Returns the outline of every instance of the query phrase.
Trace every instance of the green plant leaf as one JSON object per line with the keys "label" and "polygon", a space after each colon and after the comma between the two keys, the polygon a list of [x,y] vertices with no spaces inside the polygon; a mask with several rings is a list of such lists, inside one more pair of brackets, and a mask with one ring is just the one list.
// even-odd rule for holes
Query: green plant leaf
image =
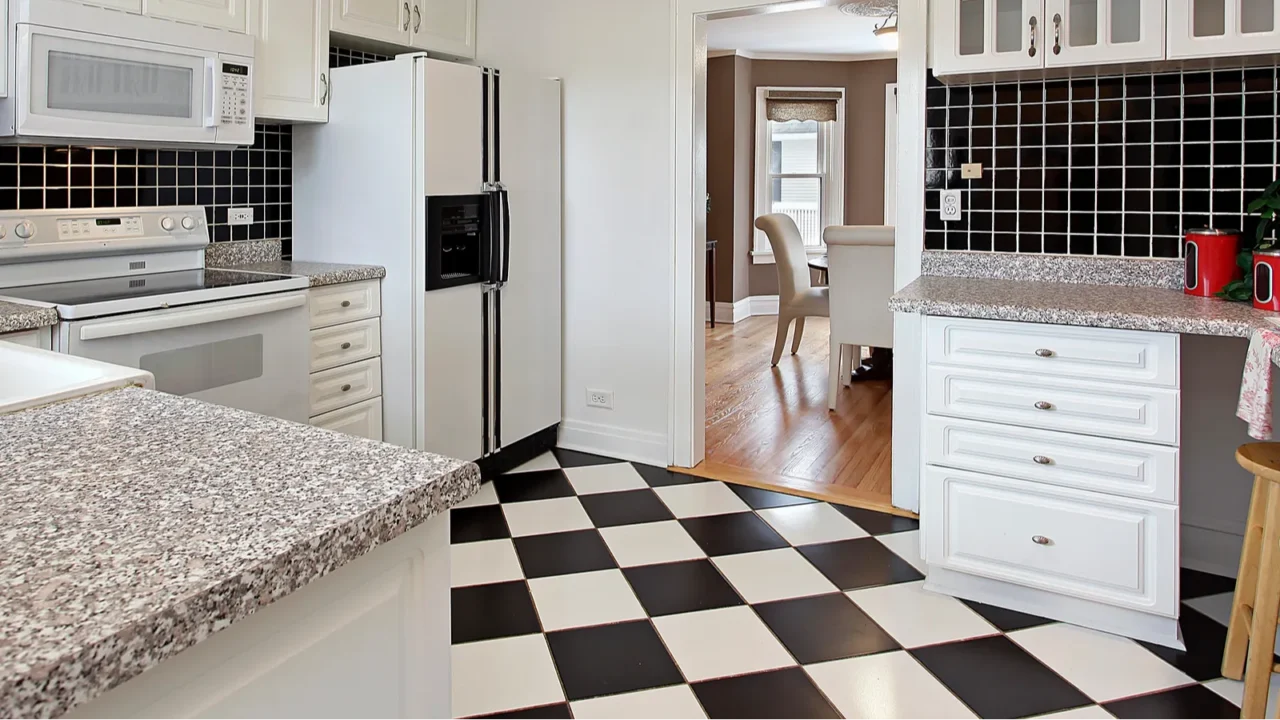
{"label": "green plant leaf", "polygon": [[1247,212],[1251,213],[1256,212],[1267,204],[1267,197],[1260,197],[1248,203]]}

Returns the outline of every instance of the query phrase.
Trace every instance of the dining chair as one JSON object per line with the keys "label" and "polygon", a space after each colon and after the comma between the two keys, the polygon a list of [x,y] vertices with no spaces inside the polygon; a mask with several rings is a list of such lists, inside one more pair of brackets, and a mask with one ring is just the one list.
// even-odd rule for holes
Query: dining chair
{"label": "dining chair", "polygon": [[893,314],[888,308],[888,301],[893,292],[895,228],[891,226],[830,226],[824,229],[824,241],[828,256],[828,283],[831,301],[831,319],[828,400],[829,410],[836,410],[839,386],[850,384],[851,369],[860,359],[862,347],[893,348]]}
{"label": "dining chair", "polygon": [[794,320],[795,325],[791,353],[796,354],[800,346],[806,317],[830,317],[828,288],[812,288],[805,246],[801,235],[793,219],[785,214],[774,213],[760,216],[755,221],[755,226],[766,234],[771,246],[778,274],[779,293],[778,326],[771,366],[776,366],[781,357],[789,328]]}

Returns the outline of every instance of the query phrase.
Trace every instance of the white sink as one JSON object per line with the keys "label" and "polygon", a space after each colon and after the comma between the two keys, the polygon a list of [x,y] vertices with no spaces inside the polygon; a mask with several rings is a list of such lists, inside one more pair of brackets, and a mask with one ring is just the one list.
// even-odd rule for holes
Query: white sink
{"label": "white sink", "polygon": [[151,372],[0,341],[0,414],[37,406],[133,384],[154,389],[154,378]]}

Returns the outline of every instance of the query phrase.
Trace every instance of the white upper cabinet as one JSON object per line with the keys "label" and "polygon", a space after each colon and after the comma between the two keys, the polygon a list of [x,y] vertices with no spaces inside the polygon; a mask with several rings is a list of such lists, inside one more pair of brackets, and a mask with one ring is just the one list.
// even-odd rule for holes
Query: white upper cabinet
{"label": "white upper cabinet", "polygon": [[1280,0],[1168,0],[1168,58],[1182,59],[1280,53]]}
{"label": "white upper cabinet", "polygon": [[1042,0],[945,0],[930,3],[932,17],[931,48],[932,64],[936,74],[973,73],[1042,68],[1043,64]]}
{"label": "white upper cabinet", "polygon": [[215,27],[241,32],[248,32],[247,0],[144,0],[143,7],[144,14],[206,26]]}
{"label": "white upper cabinet", "polygon": [[1103,64],[1119,62],[1157,61],[1165,59],[1165,4],[1163,0],[1045,0],[1045,67],[1058,67]]}
{"label": "white upper cabinet", "polygon": [[250,32],[255,38],[254,110],[259,118],[278,121],[327,122],[330,90],[328,68],[330,0],[250,0]]}
{"label": "white upper cabinet", "polygon": [[332,6],[330,27],[333,32],[384,43],[409,47],[411,40],[412,12],[411,3],[405,0],[331,0]]}
{"label": "white upper cabinet", "polygon": [[412,45],[423,50],[472,60],[475,56],[476,0],[411,0],[412,24]]}

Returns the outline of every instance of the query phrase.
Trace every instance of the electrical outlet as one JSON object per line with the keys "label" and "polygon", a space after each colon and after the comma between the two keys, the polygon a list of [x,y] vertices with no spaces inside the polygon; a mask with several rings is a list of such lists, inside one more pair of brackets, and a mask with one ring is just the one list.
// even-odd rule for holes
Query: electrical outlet
{"label": "electrical outlet", "polygon": [[229,208],[227,214],[228,224],[233,226],[240,225],[248,225],[254,223],[254,211],[253,207],[242,207],[238,208]]}
{"label": "electrical outlet", "polygon": [[960,190],[956,189],[942,190],[940,194],[940,216],[943,221],[957,221],[961,219],[962,215],[962,194]]}
{"label": "electrical outlet", "polygon": [[587,406],[605,409],[613,409],[613,391],[587,389]]}

